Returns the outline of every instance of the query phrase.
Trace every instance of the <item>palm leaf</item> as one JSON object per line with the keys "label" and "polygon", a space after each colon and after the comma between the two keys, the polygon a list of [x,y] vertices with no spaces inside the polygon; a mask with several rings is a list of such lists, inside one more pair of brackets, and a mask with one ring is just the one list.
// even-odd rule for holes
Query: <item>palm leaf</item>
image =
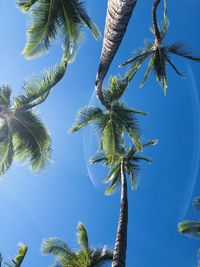
{"label": "palm leaf", "polygon": [[26,255],[28,248],[25,244],[21,243],[19,243],[18,246],[19,246],[19,250],[17,254],[14,258],[13,260],[14,266],[15,267],[20,267]]}
{"label": "palm leaf", "polygon": [[183,234],[187,235],[191,237],[198,238],[200,238],[200,222],[190,221],[184,221],[178,224],[178,231]]}
{"label": "palm leaf", "polygon": [[176,67],[172,62],[168,56],[167,55],[166,60],[174,70],[178,75],[183,77],[185,76],[181,73],[179,71]]}
{"label": "palm leaf", "polygon": [[165,36],[167,32],[169,24],[167,17],[167,9],[166,0],[164,0],[164,16],[163,23],[161,31],[161,38],[163,39]]}
{"label": "palm leaf", "polygon": [[78,244],[80,244],[83,248],[87,250],[89,247],[88,236],[87,231],[85,227],[82,223],[79,223],[77,229],[78,229],[77,234]]}
{"label": "palm leaf", "polygon": [[148,67],[144,77],[140,85],[140,87],[142,87],[146,81],[149,76],[149,75],[154,64],[155,56],[154,54],[153,54],[149,61]]}
{"label": "palm leaf", "polygon": [[169,52],[182,57],[195,61],[200,62],[200,58],[198,57],[193,56],[191,52],[186,49],[182,43],[179,43],[177,42],[173,44],[172,45],[167,47],[167,49]]}
{"label": "palm leaf", "polygon": [[92,254],[91,259],[91,266],[96,267],[100,267],[104,265],[104,264],[112,261],[113,257],[113,252],[105,247],[102,249],[95,249]]}
{"label": "palm leaf", "polygon": [[123,78],[119,79],[121,78],[114,76],[116,77],[111,77],[109,85],[110,98],[110,102],[109,104],[113,102],[118,100],[124,93],[128,86],[128,80],[125,78]]}
{"label": "palm leaf", "polygon": [[71,128],[70,127],[69,132],[73,133],[74,132],[78,131],[83,127],[95,121],[97,118],[104,117],[103,111],[99,108],[94,106],[89,106],[82,109],[80,109],[76,117],[75,122]]}
{"label": "palm leaf", "polygon": [[68,257],[75,257],[74,253],[71,252],[68,247],[66,243],[62,239],[53,237],[49,237],[51,238],[45,239],[43,240],[41,246],[40,250],[43,255],[51,254],[55,256],[63,257],[67,256]]}
{"label": "palm leaf", "polygon": [[193,203],[196,210],[200,210],[200,197],[197,197],[194,201]]}
{"label": "palm leaf", "polygon": [[32,6],[33,5],[39,0],[29,0],[23,1],[25,0],[19,0],[17,4],[22,10],[22,12],[27,12]]}
{"label": "palm leaf", "polygon": [[106,189],[105,194],[105,195],[109,195],[113,194],[116,189],[116,188],[120,182],[120,176],[116,175],[115,175],[110,183],[109,187]]}
{"label": "palm leaf", "polygon": [[120,177],[121,169],[121,164],[120,162],[116,164],[115,164],[109,172],[107,176],[104,180],[104,184],[105,182],[106,184],[113,180],[113,178],[114,180],[116,176],[119,177]]}
{"label": "palm leaf", "polygon": [[25,162],[28,160],[30,161],[30,166],[32,171],[38,171],[45,167],[50,158],[51,151],[50,142],[50,137],[46,129],[43,124],[36,116],[36,115],[29,111],[21,112],[19,111],[12,115],[13,138],[14,142],[15,154],[16,158],[21,160]]}
{"label": "palm leaf", "polygon": [[0,88],[0,106],[3,105],[7,106],[8,108],[10,105],[10,100],[11,92],[11,88],[8,86],[2,85]]}

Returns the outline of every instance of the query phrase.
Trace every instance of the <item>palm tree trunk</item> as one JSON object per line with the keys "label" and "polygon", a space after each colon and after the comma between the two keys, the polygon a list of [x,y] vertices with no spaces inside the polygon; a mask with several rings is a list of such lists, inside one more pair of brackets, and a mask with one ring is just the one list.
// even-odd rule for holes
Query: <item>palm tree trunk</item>
{"label": "palm tree trunk", "polygon": [[158,43],[158,45],[161,41],[161,37],[159,29],[157,22],[157,18],[156,13],[157,8],[160,3],[161,0],[154,0],[153,6],[152,9],[152,17],[153,25],[155,33],[156,40]]}
{"label": "palm tree trunk", "polygon": [[121,195],[120,214],[117,232],[116,236],[114,253],[113,258],[112,267],[125,267],[126,261],[127,238],[127,234],[128,216],[128,204],[127,189],[127,185],[125,172],[124,165],[124,160],[122,160],[121,167]]}
{"label": "palm tree trunk", "polygon": [[95,87],[96,95],[99,101],[104,105],[105,104],[102,92],[102,87],[103,81],[107,73],[111,63],[120,45],[124,35],[126,31],[127,26],[137,1],[138,0],[108,0],[108,3],[106,19],[103,44],[101,55],[100,63],[96,79]]}

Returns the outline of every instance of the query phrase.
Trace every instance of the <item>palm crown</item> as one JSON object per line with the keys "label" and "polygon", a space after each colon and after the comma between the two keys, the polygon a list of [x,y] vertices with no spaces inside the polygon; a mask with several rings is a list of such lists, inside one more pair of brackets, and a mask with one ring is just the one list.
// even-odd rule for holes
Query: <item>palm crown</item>
{"label": "palm crown", "polygon": [[[184,221],[178,224],[178,231],[181,233],[190,237],[196,238],[200,239],[200,222],[196,221]],[[200,209],[200,197],[197,197],[194,201],[194,205],[195,209],[199,211]],[[200,265],[200,248],[198,251],[199,267]]]}
{"label": "palm crown", "polygon": [[150,74],[152,69],[153,69],[156,77],[158,81],[162,86],[166,96],[167,87],[166,66],[168,63],[172,68],[178,75],[183,76],[179,70],[176,67],[172,61],[170,55],[176,55],[191,60],[200,62],[200,58],[192,55],[190,51],[187,51],[182,43],[178,42],[174,43],[171,45],[166,45],[162,42],[167,32],[168,28],[167,12],[166,1],[164,0],[164,18],[162,27],[158,28],[156,17],[156,10],[161,0],[155,0],[152,13],[154,27],[151,30],[154,36],[155,42],[145,41],[145,48],[135,52],[134,56],[121,65],[122,66],[130,65],[129,77],[130,79],[134,76],[141,66],[146,59],[150,58],[148,65],[147,70],[141,83],[141,87],[143,86]]}
{"label": "palm crown", "polygon": [[[149,163],[152,163],[152,159],[149,158],[141,155],[141,152],[137,150],[133,145],[131,148],[130,148],[126,151],[125,147],[122,148],[120,152],[116,158],[114,163],[110,166],[108,159],[105,155],[105,154],[101,152],[96,154],[93,158],[91,158],[90,162],[94,164],[95,163],[103,162],[104,164],[110,168],[110,170],[107,176],[104,180],[104,183],[109,183],[109,185],[105,192],[106,196],[112,194],[120,183],[121,181],[121,164],[123,160],[125,174],[126,173],[127,174],[131,181],[131,186],[132,190],[134,190],[137,184],[137,179],[139,168],[139,161],[145,161]],[[150,142],[143,144],[143,148],[149,146],[157,144],[157,140],[151,140]]]}
{"label": "palm crown", "polygon": [[50,137],[47,130],[37,115],[32,109],[43,102],[49,94],[53,86],[61,79],[65,72],[65,66],[63,63],[53,68],[46,70],[43,75],[35,75],[30,79],[25,81],[23,86],[24,94],[16,97],[11,102],[11,88],[4,85],[0,87],[0,175],[3,175],[10,167],[14,159],[21,159],[25,164],[28,160],[30,163],[31,170],[36,171],[42,169],[50,158],[51,152]]}
{"label": "palm crown", "polygon": [[82,223],[79,223],[77,229],[77,240],[80,247],[76,252],[72,252],[65,241],[59,238],[50,238],[43,240],[41,247],[41,252],[45,255],[52,254],[56,257],[55,262],[53,266],[58,267],[94,267],[98,267],[102,266],[106,263],[112,261],[113,253],[105,247],[101,248],[94,248],[90,247],[88,237],[87,231],[85,227]]}
{"label": "palm crown", "polygon": [[92,22],[87,13],[84,6],[83,2],[79,0],[59,0],[61,1],[53,0],[19,0],[18,4],[22,9],[23,13],[24,12],[30,11],[30,27],[27,32],[27,42],[25,47],[23,51],[23,54],[28,57],[31,57],[39,55],[49,50],[51,43],[55,42],[57,37],[62,40],[63,49],[66,56],[69,62],[74,56],[80,42],[83,38],[83,34],[81,30],[83,26],[87,26],[97,40],[100,36],[99,30],[96,25]]}
{"label": "palm crown", "polygon": [[141,114],[146,115],[146,113],[142,111],[137,110],[128,108],[124,103],[119,100],[128,86],[128,77],[123,78],[113,77],[110,80],[109,89],[103,89],[104,100],[105,104],[105,109],[93,106],[89,106],[82,109],[78,112],[75,123],[70,130],[70,132],[75,132],[79,130],[83,127],[91,123],[94,123],[97,130],[100,134],[100,147],[104,152],[110,164],[114,163],[114,158],[120,150],[122,145],[124,141],[124,136],[126,132],[135,144],[138,150],[142,149],[139,138],[139,130],[135,114]]}

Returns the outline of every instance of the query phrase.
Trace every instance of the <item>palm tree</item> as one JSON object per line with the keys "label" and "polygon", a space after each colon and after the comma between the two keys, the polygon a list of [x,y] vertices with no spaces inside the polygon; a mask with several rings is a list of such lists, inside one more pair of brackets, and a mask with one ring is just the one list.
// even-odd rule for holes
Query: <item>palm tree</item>
{"label": "palm tree", "polygon": [[109,89],[103,89],[103,93],[105,104],[104,109],[94,106],[88,106],[80,110],[77,115],[74,125],[72,127],[69,131],[73,133],[79,130],[83,127],[93,122],[100,135],[100,147],[104,152],[109,159],[110,164],[114,163],[114,158],[116,154],[120,151],[123,138],[126,132],[135,144],[138,150],[142,150],[139,138],[139,131],[135,114],[141,114],[146,115],[146,113],[142,111],[137,110],[128,108],[120,99],[123,94],[128,86],[128,79],[126,78],[112,77],[110,80]]}
{"label": "palm tree", "polygon": [[164,18],[162,27],[160,28],[157,23],[156,12],[158,6],[161,0],[154,0],[152,11],[152,15],[153,27],[151,30],[154,36],[154,42],[145,41],[145,47],[140,50],[135,52],[133,57],[129,59],[120,66],[130,65],[129,78],[130,80],[134,76],[141,66],[146,59],[150,58],[146,72],[140,86],[142,87],[146,81],[150,74],[152,69],[153,69],[156,77],[158,81],[162,86],[166,96],[167,87],[166,66],[168,63],[178,75],[183,76],[181,73],[176,67],[172,61],[170,55],[174,55],[178,56],[195,61],[200,62],[200,58],[193,56],[191,52],[186,50],[183,44],[179,42],[174,43],[171,45],[166,45],[162,42],[168,30],[167,9],[166,4],[166,0],[164,0]]}
{"label": "palm tree", "polygon": [[61,64],[45,71],[43,75],[35,75],[30,79],[25,81],[23,85],[24,94],[16,97],[11,102],[11,87],[4,85],[0,87],[0,175],[3,175],[10,167],[14,159],[21,159],[25,164],[28,160],[30,163],[30,167],[32,171],[38,171],[42,169],[50,159],[51,151],[51,146],[50,137],[46,128],[33,110],[33,108],[45,101],[52,88],[63,76],[65,72],[65,64],[61,62]]}
{"label": "palm tree", "polygon": [[[98,154],[90,160],[92,163],[103,162],[107,166],[111,168],[104,182],[110,184],[104,194],[109,195],[113,193],[119,184],[121,191],[121,195],[120,212],[117,233],[116,232],[115,246],[113,258],[112,267],[122,267],[126,266],[126,260],[127,238],[128,216],[128,203],[127,184],[127,180],[126,176],[130,177],[132,190],[134,189],[136,184],[138,171],[139,170],[138,163],[141,160],[149,162],[147,163],[152,163],[152,160],[146,157],[141,156],[138,151],[135,147],[131,147],[126,153],[126,150],[124,146],[115,158],[115,162],[111,165],[107,157],[102,153]],[[145,147],[150,145],[154,145],[158,142],[155,140],[153,140],[143,145]]]}
{"label": "palm tree", "polygon": [[[25,244],[21,243],[18,244],[19,249],[16,255],[10,262],[6,262],[5,265],[9,267],[20,267],[26,255],[28,248]],[[3,258],[1,254],[0,257],[0,267],[2,264]]]}
{"label": "palm tree", "polygon": [[77,240],[80,247],[76,252],[72,252],[69,248],[66,242],[62,239],[53,237],[43,240],[41,247],[41,251],[43,255],[53,254],[56,257],[55,262],[53,265],[55,267],[98,267],[102,266],[106,263],[111,262],[113,257],[113,252],[109,250],[104,246],[103,248],[92,248],[89,244],[88,235],[87,231],[85,227],[82,223],[79,223],[77,229]]}
{"label": "palm tree", "polygon": [[[187,236],[200,239],[200,222],[196,221],[184,221],[178,224],[178,231],[182,234],[187,235]],[[200,197],[199,197],[195,199],[193,204],[196,210],[200,210]],[[199,263],[198,267],[200,267],[200,248],[198,251],[198,255]]]}
{"label": "palm tree", "polygon": [[101,36],[97,27],[91,20],[87,13],[83,2],[79,0],[18,0],[18,6],[21,7],[23,12],[29,12],[30,16],[30,27],[27,32],[27,42],[25,47],[22,53],[27,57],[32,57],[40,55],[48,51],[52,43],[56,41],[56,38],[61,39],[63,48],[63,52],[66,56],[68,62],[74,58],[75,54],[80,43],[84,36],[81,30],[83,26],[87,26],[92,33],[95,38],[97,39]]}
{"label": "palm tree", "polygon": [[104,104],[102,89],[103,81],[106,75],[114,57],[120,45],[124,35],[131,16],[135,6],[138,0],[108,0],[108,4],[107,11],[105,28],[104,35],[103,45],[102,49],[100,62],[97,74],[95,83],[96,87],[96,95],[100,102]]}

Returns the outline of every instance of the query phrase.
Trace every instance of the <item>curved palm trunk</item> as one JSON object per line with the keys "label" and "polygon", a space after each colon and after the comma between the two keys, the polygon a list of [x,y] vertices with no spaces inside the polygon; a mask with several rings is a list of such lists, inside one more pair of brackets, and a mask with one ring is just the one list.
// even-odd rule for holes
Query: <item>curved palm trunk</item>
{"label": "curved palm trunk", "polygon": [[117,233],[116,236],[114,253],[113,258],[112,267],[125,267],[126,259],[127,239],[127,235],[128,215],[128,206],[127,189],[127,185],[125,172],[124,167],[124,160],[122,160],[121,167],[121,196],[120,215],[118,225]]}
{"label": "curved palm trunk", "polygon": [[137,0],[108,0],[108,4],[107,11],[105,28],[104,33],[103,47],[102,48],[100,63],[96,79],[95,88],[97,97],[102,104],[105,105],[102,92],[102,87],[103,81],[107,73],[111,63],[120,45],[124,35],[133,10],[136,4]]}
{"label": "curved palm trunk", "polygon": [[159,29],[157,22],[157,18],[156,13],[157,8],[160,3],[161,0],[154,0],[153,6],[152,9],[152,17],[153,25],[155,33],[156,40],[159,44],[161,41],[161,37]]}

